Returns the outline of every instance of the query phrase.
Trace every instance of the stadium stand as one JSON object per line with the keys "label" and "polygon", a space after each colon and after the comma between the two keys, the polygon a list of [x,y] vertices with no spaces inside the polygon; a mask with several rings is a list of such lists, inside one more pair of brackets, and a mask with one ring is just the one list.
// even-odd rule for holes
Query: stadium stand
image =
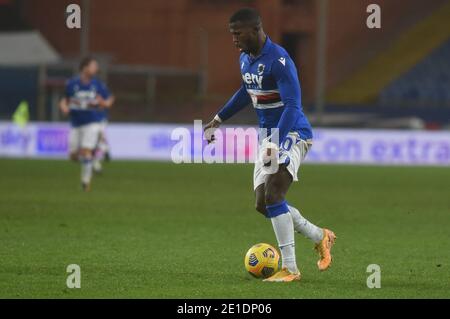
{"label": "stadium stand", "polygon": [[392,82],[381,92],[379,102],[382,104],[394,104],[414,106],[443,106],[450,107],[450,39],[408,71]]}

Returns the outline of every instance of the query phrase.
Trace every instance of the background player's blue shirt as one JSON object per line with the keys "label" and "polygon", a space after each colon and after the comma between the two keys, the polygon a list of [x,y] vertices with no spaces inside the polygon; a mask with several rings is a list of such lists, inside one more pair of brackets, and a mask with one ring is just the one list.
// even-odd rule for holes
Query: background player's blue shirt
{"label": "background player's blue shirt", "polygon": [[76,127],[104,120],[107,115],[106,110],[96,107],[88,106],[89,102],[95,100],[96,96],[99,95],[104,99],[109,98],[111,94],[105,84],[97,78],[93,78],[87,83],[82,82],[79,76],[76,76],[68,81],[66,88],[66,97],[68,100],[70,111],[70,120],[73,127]]}
{"label": "background player's blue shirt", "polygon": [[241,87],[225,105],[219,112],[218,116],[224,121],[231,117],[246,106],[252,103],[258,116],[260,128],[272,129],[279,128],[279,137],[280,145],[284,141],[288,133],[292,131],[298,132],[301,138],[306,140],[312,138],[312,128],[302,109],[300,84],[294,63],[286,51],[280,46],[274,43],[267,37],[263,48],[260,55],[253,59],[249,54],[243,53],[240,56],[240,65],[243,83]]}

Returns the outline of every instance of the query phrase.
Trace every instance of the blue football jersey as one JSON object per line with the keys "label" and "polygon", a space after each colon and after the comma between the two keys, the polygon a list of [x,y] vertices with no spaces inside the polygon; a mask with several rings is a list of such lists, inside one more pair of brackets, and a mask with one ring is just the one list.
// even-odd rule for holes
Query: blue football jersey
{"label": "blue football jersey", "polygon": [[246,106],[252,104],[257,114],[259,121],[259,127],[268,129],[269,133],[271,129],[278,128],[280,144],[284,141],[288,133],[293,131],[298,133],[302,139],[308,140],[312,138],[312,129],[310,124],[302,109],[301,100],[301,90],[296,68],[294,63],[287,52],[280,46],[274,43],[267,37],[260,55],[254,58],[248,54],[242,53],[239,60],[242,78],[242,84],[240,88],[218,113],[221,120],[225,121]]}
{"label": "blue football jersey", "polygon": [[109,98],[111,94],[105,84],[97,78],[93,78],[87,83],[82,82],[79,76],[76,76],[68,81],[66,88],[66,97],[68,100],[70,111],[70,119],[72,126],[76,127],[104,120],[106,116],[106,110],[93,106],[88,105],[94,101],[99,94],[103,99]]}

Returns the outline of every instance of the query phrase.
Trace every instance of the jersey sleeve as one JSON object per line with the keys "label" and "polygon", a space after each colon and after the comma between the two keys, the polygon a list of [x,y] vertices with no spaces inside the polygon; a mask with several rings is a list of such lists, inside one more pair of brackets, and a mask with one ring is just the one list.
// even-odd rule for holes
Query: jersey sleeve
{"label": "jersey sleeve", "polygon": [[98,81],[98,94],[104,99],[108,99],[111,95],[111,93],[106,85],[106,84],[101,81]]}
{"label": "jersey sleeve", "polygon": [[74,96],[74,85],[72,81],[67,81],[65,88],[65,96],[66,98],[70,98]]}
{"label": "jersey sleeve", "polygon": [[[247,91],[243,82],[242,82],[241,86],[235,93],[220,110],[217,114],[219,118],[223,121],[227,120],[240,111],[248,105],[252,103],[251,98]],[[242,60],[245,55],[244,53],[241,53],[239,59],[239,64],[241,66]]]}
{"label": "jersey sleeve", "polygon": [[277,84],[281,99],[285,107],[278,123],[277,127],[279,135],[279,144],[281,145],[285,140],[289,132],[293,128],[301,113],[301,90],[296,68],[290,57],[286,56],[287,57],[281,57],[273,62],[272,67],[272,74]]}
{"label": "jersey sleeve", "polygon": [[242,83],[240,88],[230,99],[223,107],[218,113],[219,118],[223,121],[225,121],[230,118],[251,103],[251,99],[246,89]]}

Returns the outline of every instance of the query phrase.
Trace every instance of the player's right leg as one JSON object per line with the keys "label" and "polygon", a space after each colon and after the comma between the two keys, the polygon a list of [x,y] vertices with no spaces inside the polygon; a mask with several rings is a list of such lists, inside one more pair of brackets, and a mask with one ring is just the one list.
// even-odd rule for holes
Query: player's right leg
{"label": "player's right leg", "polygon": [[266,205],[265,198],[265,191],[264,184],[260,184],[260,185],[256,187],[255,192],[255,209],[264,216],[267,217]]}
{"label": "player's right leg", "polygon": [[81,135],[80,133],[80,129],[76,127],[71,127],[69,133],[68,148],[69,146],[69,157],[71,161],[78,162],[79,160],[79,147]]}
{"label": "player's right leg", "polygon": [[288,190],[292,182],[292,177],[283,163],[276,173],[268,175],[265,182],[265,198],[267,217],[271,219],[272,224],[278,243],[281,252],[282,262],[282,270],[265,280],[267,281],[280,282],[287,282],[296,280],[300,280],[300,273],[297,267],[295,253],[295,247],[294,228],[292,218],[285,198]]}

